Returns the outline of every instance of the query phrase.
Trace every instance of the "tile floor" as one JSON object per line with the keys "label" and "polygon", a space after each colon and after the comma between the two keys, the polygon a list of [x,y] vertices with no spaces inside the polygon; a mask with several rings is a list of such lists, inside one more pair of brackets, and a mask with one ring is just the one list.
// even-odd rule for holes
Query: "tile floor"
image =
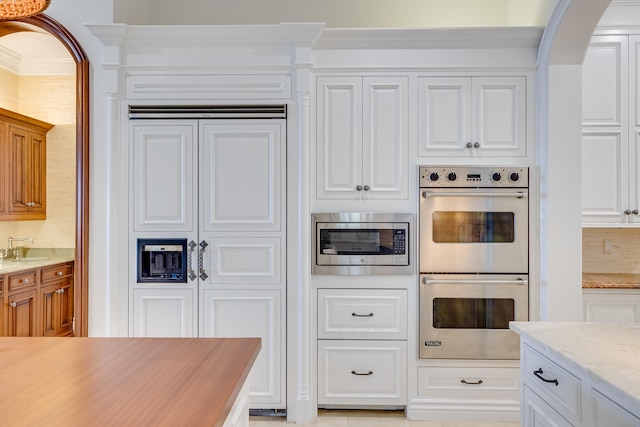
{"label": "tile floor", "polygon": [[[402,411],[374,411],[352,410],[319,410],[318,418],[311,424],[305,425],[312,427],[518,427],[520,423],[451,422],[453,421],[410,421],[406,419]],[[283,427],[287,426],[285,417],[250,417],[249,427]]]}

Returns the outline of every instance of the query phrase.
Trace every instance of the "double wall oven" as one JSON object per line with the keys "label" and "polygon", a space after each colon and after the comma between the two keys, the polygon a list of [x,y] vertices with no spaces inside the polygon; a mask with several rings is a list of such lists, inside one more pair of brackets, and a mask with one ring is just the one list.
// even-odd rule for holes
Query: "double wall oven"
{"label": "double wall oven", "polygon": [[528,169],[524,167],[424,167],[420,168],[419,240],[420,244],[420,358],[492,359],[517,359],[519,355],[519,340],[517,335],[509,330],[509,320],[528,320],[529,213],[528,182]]}

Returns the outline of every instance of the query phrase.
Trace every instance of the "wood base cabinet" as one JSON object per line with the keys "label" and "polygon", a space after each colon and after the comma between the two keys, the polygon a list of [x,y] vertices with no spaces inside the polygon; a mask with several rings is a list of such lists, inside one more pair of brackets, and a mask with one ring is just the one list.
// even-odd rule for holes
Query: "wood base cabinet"
{"label": "wood base cabinet", "polygon": [[43,336],[73,336],[74,297],[73,299],[73,263],[68,263],[41,269],[40,294],[42,308],[41,312],[42,316],[41,323]]}
{"label": "wood base cabinet", "polygon": [[8,312],[7,335],[19,337],[37,336],[37,328],[38,312],[37,297],[38,291],[36,277],[37,277],[36,270],[30,270],[9,275],[7,280],[8,290]]}

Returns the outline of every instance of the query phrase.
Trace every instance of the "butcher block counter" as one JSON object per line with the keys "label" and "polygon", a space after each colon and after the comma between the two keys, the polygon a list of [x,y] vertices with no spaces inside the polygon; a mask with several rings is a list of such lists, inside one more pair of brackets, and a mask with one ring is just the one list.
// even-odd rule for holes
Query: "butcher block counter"
{"label": "butcher block counter", "polygon": [[245,383],[261,347],[260,338],[0,338],[0,415],[2,425],[19,426],[205,426],[248,425],[248,390]]}

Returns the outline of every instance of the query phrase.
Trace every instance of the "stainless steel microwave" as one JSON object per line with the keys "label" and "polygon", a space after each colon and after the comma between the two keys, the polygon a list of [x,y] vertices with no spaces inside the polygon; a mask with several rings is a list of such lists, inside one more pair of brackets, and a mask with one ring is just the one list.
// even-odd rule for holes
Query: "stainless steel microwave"
{"label": "stainless steel microwave", "polygon": [[410,258],[413,215],[402,213],[368,213],[345,212],[341,213],[312,213],[312,227],[313,231],[312,244],[312,274],[357,275],[377,275],[412,274],[414,269]]}

